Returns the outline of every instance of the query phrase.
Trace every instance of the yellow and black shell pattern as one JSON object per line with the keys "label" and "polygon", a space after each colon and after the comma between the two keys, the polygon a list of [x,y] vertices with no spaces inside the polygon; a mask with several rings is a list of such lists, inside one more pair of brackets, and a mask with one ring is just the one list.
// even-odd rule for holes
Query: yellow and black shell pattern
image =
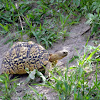
{"label": "yellow and black shell pattern", "polygon": [[38,69],[40,71],[44,69],[44,65],[45,67],[46,65],[49,61],[49,54],[42,46],[31,41],[27,42],[18,42],[13,45],[10,49],[11,50],[7,51],[3,59],[1,69],[2,67],[2,73],[13,74],[25,74],[26,72],[25,68],[27,68],[31,71],[35,69]]}

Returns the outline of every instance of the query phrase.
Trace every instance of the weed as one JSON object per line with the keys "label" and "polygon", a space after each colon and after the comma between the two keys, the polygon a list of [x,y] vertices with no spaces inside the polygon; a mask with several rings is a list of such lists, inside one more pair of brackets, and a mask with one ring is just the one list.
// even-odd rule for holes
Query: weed
{"label": "weed", "polygon": [[35,99],[33,100],[47,100],[45,96],[42,94],[38,93],[38,91],[33,88],[30,86],[29,86],[33,91],[34,92],[36,96],[34,97]]}
{"label": "weed", "polygon": [[15,89],[17,86],[17,84],[13,81],[16,81],[16,79],[12,79],[12,80],[9,79],[9,75],[5,74],[4,75],[0,75],[0,82],[2,83],[0,91],[2,91],[2,96],[0,96],[1,99],[4,100],[11,100],[12,94],[12,93],[16,93],[15,90]]}
{"label": "weed", "polygon": [[[32,94],[25,94],[22,99],[23,100],[36,100],[35,97],[34,98]],[[19,100],[21,100],[20,98]]]}
{"label": "weed", "polygon": [[99,30],[100,26],[100,22],[99,24],[100,20],[100,14],[88,14],[88,19],[87,23],[91,25],[92,29],[92,33],[95,33],[96,36],[98,36],[100,32]]}
{"label": "weed", "polygon": [[39,94],[37,90],[36,90],[30,86],[29,86],[33,91],[35,94],[27,94],[27,93],[22,97],[24,98],[18,100],[47,100],[46,97],[45,98],[43,94]]}
{"label": "weed", "polygon": [[31,80],[36,80],[34,79],[38,77],[37,76],[41,77],[44,84],[46,81],[46,79],[42,73],[43,72],[41,72],[36,69],[32,70],[34,71],[29,71],[29,69],[27,67],[26,70],[29,75],[27,79],[26,78],[26,83],[27,83]]}

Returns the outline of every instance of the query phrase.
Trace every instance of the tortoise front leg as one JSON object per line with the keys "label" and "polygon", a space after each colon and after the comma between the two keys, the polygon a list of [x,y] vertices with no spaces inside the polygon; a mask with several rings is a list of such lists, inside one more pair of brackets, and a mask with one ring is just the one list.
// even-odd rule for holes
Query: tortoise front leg
{"label": "tortoise front leg", "polygon": [[50,72],[48,72],[52,70],[52,64],[53,63],[49,62],[48,63],[46,66],[45,71],[45,75],[49,77],[50,77]]}

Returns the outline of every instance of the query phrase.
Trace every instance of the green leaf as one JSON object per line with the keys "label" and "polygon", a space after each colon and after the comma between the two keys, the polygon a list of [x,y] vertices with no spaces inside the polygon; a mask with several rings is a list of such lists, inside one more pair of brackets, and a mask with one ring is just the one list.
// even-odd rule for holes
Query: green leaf
{"label": "green leaf", "polygon": [[34,69],[34,70],[30,72],[29,77],[34,80],[35,78],[36,73],[36,69]]}
{"label": "green leaf", "polygon": [[87,60],[90,60],[92,57],[97,51],[100,47],[99,45],[88,57]]}
{"label": "green leaf", "polygon": [[38,93],[38,91],[33,88],[29,85],[28,85],[37,95]]}
{"label": "green leaf", "polygon": [[[68,84],[65,80],[64,83],[64,84],[66,92],[67,93],[68,89]],[[67,95],[67,94],[66,94],[66,95]]]}
{"label": "green leaf", "polygon": [[36,71],[37,75],[41,77],[43,81],[44,84],[46,81],[46,79],[42,73],[37,70]]}
{"label": "green leaf", "polygon": [[14,10],[16,9],[16,7],[13,3],[13,2],[10,1],[10,3]]}
{"label": "green leaf", "polygon": [[73,66],[70,66],[69,70],[70,69],[74,69],[78,67]]}
{"label": "green leaf", "polygon": [[0,16],[0,17],[9,22],[13,23],[13,21],[9,18],[11,17],[7,18],[5,17],[7,16]]}
{"label": "green leaf", "polygon": [[26,71],[29,75],[30,71],[29,73],[29,68],[25,68]]}
{"label": "green leaf", "polygon": [[39,32],[31,31],[35,37],[37,41],[38,44],[40,44],[41,39],[39,37]]}
{"label": "green leaf", "polygon": [[3,82],[2,78],[1,80],[0,78],[0,82]]}
{"label": "green leaf", "polygon": [[0,26],[5,30],[8,32],[9,31],[8,26],[5,26],[0,23]]}

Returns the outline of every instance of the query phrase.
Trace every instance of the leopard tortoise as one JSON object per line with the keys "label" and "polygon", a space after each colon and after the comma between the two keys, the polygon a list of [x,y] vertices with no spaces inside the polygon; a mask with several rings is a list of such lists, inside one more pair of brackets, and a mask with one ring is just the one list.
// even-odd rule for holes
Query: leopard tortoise
{"label": "leopard tortoise", "polygon": [[31,71],[35,70],[33,69],[38,69],[40,71],[44,70],[44,65],[45,67],[45,74],[48,75],[49,75],[48,69],[49,70],[53,69],[52,68],[52,66],[55,62],[56,65],[57,61],[58,60],[64,58],[66,55],[67,57],[68,51],[66,50],[60,51],[56,53],[52,54],[49,54],[47,50],[46,50],[40,45],[31,41],[27,42],[17,42],[8,50],[10,51],[7,51],[3,59],[1,67],[2,69],[2,73],[13,74],[25,74],[26,72],[25,68],[27,68]]}

